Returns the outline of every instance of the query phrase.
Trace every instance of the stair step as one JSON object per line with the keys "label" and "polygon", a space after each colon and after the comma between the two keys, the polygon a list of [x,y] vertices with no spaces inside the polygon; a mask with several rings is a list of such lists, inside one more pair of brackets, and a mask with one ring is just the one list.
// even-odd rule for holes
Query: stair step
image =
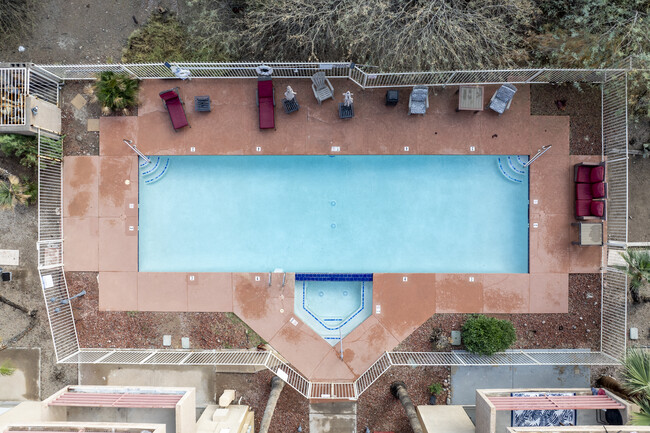
{"label": "stair step", "polygon": [[522,179],[517,178],[507,172],[503,165],[500,157],[498,157],[497,160],[498,166],[500,170],[504,177],[513,182],[519,183],[523,183]]}
{"label": "stair step", "polygon": [[506,158],[508,159],[508,163],[511,169],[516,173],[525,175],[526,173],[527,172],[523,169],[523,165],[522,164],[522,168],[518,168],[513,161],[513,159],[510,155]]}
{"label": "stair step", "polygon": [[154,166],[150,168],[149,168],[141,173],[144,176],[146,176],[156,171],[157,168],[159,167],[161,158],[159,157],[158,156],[154,164],[153,162],[151,163]]}
{"label": "stair step", "polygon": [[155,177],[145,180],[145,184],[150,184],[155,182],[162,178],[162,177],[167,171],[170,163],[170,159],[168,158],[167,158],[163,167],[162,170],[159,170]]}

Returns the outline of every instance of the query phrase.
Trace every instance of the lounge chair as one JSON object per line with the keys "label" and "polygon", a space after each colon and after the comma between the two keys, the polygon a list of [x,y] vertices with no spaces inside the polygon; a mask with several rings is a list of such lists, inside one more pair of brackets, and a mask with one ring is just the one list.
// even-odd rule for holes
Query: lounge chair
{"label": "lounge chair", "polygon": [[586,220],[595,219],[606,220],[606,202],[602,200],[576,200],[576,213],[575,215],[577,220]]}
{"label": "lounge chair", "polygon": [[428,87],[424,86],[414,86],[409,98],[408,114],[425,114],[429,106],[428,91]]}
{"label": "lounge chair", "polygon": [[274,91],[272,80],[268,77],[259,77],[257,84],[256,97],[259,115],[259,129],[275,129],[274,116],[274,106],[275,108]]}
{"label": "lounge chair", "polygon": [[599,182],[595,183],[576,183],[576,199],[579,200],[604,199],[607,197],[607,184],[604,182]]}
{"label": "lounge chair", "polygon": [[587,163],[581,163],[574,165],[574,181],[577,183],[590,183],[605,182],[605,163],[603,162],[599,164]]}
{"label": "lounge chair", "polygon": [[168,90],[164,91],[159,94],[162,99],[169,114],[173,127],[175,131],[189,125],[183,106],[183,103],[178,92],[178,88]]}
{"label": "lounge chair", "polygon": [[323,101],[330,98],[334,100],[334,90],[332,85],[325,75],[325,72],[319,71],[311,77],[312,83],[312,89],[315,97],[320,105]]}
{"label": "lounge chair", "polygon": [[500,115],[504,113],[508,109],[509,109],[513,98],[517,90],[515,86],[511,84],[504,84],[498,89],[492,97],[490,101],[489,108],[496,112]]}

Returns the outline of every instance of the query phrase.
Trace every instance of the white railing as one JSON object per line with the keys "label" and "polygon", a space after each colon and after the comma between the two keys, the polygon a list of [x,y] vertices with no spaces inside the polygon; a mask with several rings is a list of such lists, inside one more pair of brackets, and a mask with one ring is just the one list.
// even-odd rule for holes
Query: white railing
{"label": "white railing", "polygon": [[[348,78],[363,88],[412,87],[416,85],[437,86],[491,84],[500,84],[507,82],[517,84],[575,82],[604,83],[609,76],[625,73],[627,69],[532,69],[408,72],[378,72],[375,68],[347,62],[314,63],[288,62],[197,63],[183,62],[176,62],[171,65],[190,71],[190,78],[236,78],[256,78],[258,74],[256,68],[263,64],[272,67],[274,78],[310,78],[316,71],[325,71],[329,78]],[[176,79],[170,68],[163,63],[148,63],[150,64],[35,65],[34,69],[62,80],[94,80],[99,72],[109,71],[128,74],[137,79]]]}
{"label": "white railing", "polygon": [[26,68],[0,68],[0,126],[17,125],[25,125],[26,121],[25,105],[27,94],[28,80]]}
{"label": "white railing", "polygon": [[[60,140],[48,139],[39,135],[39,212],[38,230],[39,272],[58,362],[166,365],[246,365],[263,366],[282,378],[306,398],[356,399],[393,365],[425,366],[538,365],[615,365],[625,351],[627,279],[624,274],[611,269],[603,275],[601,335],[601,352],[577,350],[549,351],[512,351],[484,357],[462,352],[387,352],[354,382],[342,383],[310,382],[279,356],[270,352],[236,351],[191,351],[140,349],[80,349],[70,303],[60,302],[69,297],[63,269],[62,192],[62,148]],[[311,63],[269,63],[274,69],[275,78],[309,78],[316,70],[324,69],[331,78],[348,78],[364,88],[396,87],[423,84],[433,86],[468,84],[535,83],[569,81],[589,81],[603,84],[603,157],[607,156],[609,189],[608,210],[608,241],[624,247],[627,242],[627,141],[626,74],[624,69],[590,70],[544,70],[427,72],[395,74],[365,72],[366,67],[359,67],[346,63],[315,64]],[[48,65],[34,67],[40,75],[54,80],[93,79],[97,72],[108,70],[127,73],[138,78],[174,78],[169,68],[161,64],[137,65]],[[179,67],[191,70],[194,78],[256,78],[255,68],[260,63],[220,64],[176,63]]]}
{"label": "white railing", "polygon": [[59,80],[53,77],[49,74],[46,74],[33,68],[29,68],[29,80],[28,91],[29,95],[33,96],[56,105],[59,106]]}
{"label": "white railing", "polygon": [[[329,78],[348,78],[354,65],[349,62],[316,63],[300,62],[234,63],[201,63],[177,62],[172,65],[191,72],[190,78],[257,78],[257,67],[264,64],[273,68],[273,78],[308,78],[318,71],[323,70]],[[63,80],[94,80],[99,73],[109,71],[128,74],[137,79],[176,79],[170,68],[163,63],[150,63],[148,64],[119,64],[103,65],[99,64],[85,65],[34,65],[35,69],[46,72]]]}

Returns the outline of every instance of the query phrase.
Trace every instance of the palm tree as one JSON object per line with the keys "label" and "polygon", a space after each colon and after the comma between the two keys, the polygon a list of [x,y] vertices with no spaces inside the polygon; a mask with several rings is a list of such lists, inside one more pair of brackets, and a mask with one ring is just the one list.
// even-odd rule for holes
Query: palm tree
{"label": "palm tree", "polygon": [[633,396],[633,401],[640,407],[640,411],[633,414],[632,420],[634,424],[641,425],[650,425],[650,351],[639,349],[630,349],[623,361],[623,376],[625,386]]}
{"label": "palm tree", "polygon": [[27,188],[25,185],[21,184],[18,177],[11,174],[7,176],[9,182],[0,181],[0,209],[13,209],[18,204],[26,204],[31,195],[26,193]]}
{"label": "palm tree", "polygon": [[404,408],[411,427],[415,433],[424,433],[414,405],[410,398],[405,385],[404,382],[396,381],[391,384],[390,389],[391,394],[396,398],[398,398]]}
{"label": "palm tree", "polygon": [[639,302],[639,292],[641,287],[650,282],[650,252],[642,250],[629,250],[626,252],[620,254],[627,264],[626,266],[616,265],[614,267],[625,272],[630,279],[630,288],[635,302]]}

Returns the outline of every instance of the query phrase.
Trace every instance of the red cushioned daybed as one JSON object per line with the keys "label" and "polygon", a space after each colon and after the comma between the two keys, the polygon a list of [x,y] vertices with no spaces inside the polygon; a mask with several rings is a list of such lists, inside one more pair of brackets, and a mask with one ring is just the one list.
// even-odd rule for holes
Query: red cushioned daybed
{"label": "red cushioned daybed", "polygon": [[257,83],[257,101],[259,116],[259,129],[275,129],[274,116],[274,107],[275,105],[273,85],[271,80],[265,77],[259,79]]}
{"label": "red cushioned daybed", "polygon": [[574,176],[576,196],[575,209],[575,215],[577,220],[598,219],[606,220],[606,209],[607,185],[605,182],[606,175],[605,170],[605,162],[599,164],[581,163],[574,165]]}
{"label": "red cushioned daybed", "polygon": [[166,91],[164,91],[159,94],[162,99],[169,114],[173,127],[175,131],[189,125],[183,106],[183,102],[181,100],[178,92],[178,88],[174,88]]}

